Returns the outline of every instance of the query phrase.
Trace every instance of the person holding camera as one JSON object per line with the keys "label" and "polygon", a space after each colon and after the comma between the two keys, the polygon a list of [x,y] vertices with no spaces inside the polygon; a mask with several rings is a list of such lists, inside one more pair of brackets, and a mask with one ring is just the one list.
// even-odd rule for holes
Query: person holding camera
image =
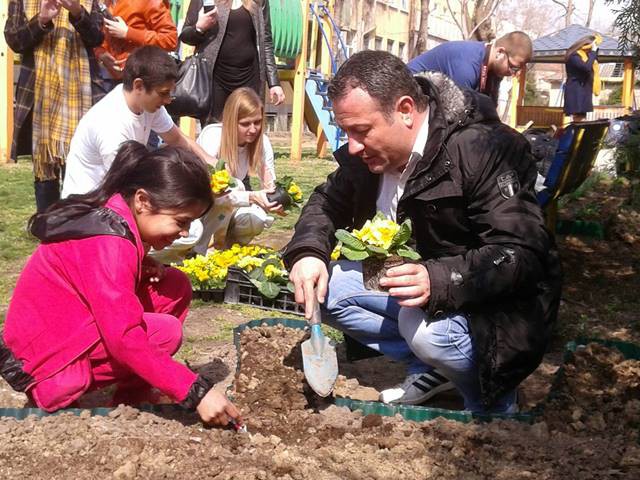
{"label": "person holding camera", "polygon": [[225,102],[234,90],[241,87],[249,87],[256,91],[260,98],[264,98],[264,83],[268,83],[270,100],[276,105],[281,104],[285,98],[283,90],[279,82],[273,51],[272,35],[268,0],[220,0],[214,5],[212,0],[191,0],[185,20],[185,24],[179,37],[182,42],[196,47],[196,53],[202,53],[213,67],[212,94],[213,99],[209,113],[200,119],[203,126],[221,120]]}
{"label": "person holding camera", "polygon": [[138,47],[145,45],[152,45],[157,46],[168,52],[175,50],[177,45],[177,29],[172,19],[168,4],[165,0],[105,0],[101,8],[104,18],[105,39],[101,46],[95,49],[96,55],[104,69],[103,75],[112,87],[121,82],[124,65],[131,52]]}

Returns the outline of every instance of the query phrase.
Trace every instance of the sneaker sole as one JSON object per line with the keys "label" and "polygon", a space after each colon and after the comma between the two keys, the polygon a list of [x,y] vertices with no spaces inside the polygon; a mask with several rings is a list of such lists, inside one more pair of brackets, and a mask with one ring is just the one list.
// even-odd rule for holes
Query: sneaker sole
{"label": "sneaker sole", "polygon": [[433,388],[421,396],[416,399],[409,401],[402,401],[402,398],[389,403],[395,404],[416,405],[421,404],[430,399],[436,395],[445,391],[452,390],[456,389],[452,382],[448,382]]}

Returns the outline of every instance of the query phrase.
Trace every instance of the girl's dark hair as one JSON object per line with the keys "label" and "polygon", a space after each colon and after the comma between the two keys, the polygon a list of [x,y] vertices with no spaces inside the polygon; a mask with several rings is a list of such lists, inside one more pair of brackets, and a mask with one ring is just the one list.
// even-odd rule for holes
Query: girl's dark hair
{"label": "girl's dark hair", "polygon": [[52,205],[45,213],[32,216],[29,222],[29,230],[35,219],[41,215],[52,215],[72,218],[85,212],[89,209],[103,206],[109,198],[116,194],[121,194],[128,203],[138,189],[144,189],[149,196],[151,207],[156,211],[163,209],[179,209],[202,203],[203,209],[210,210],[213,201],[207,165],[192,152],[183,148],[169,146],[151,151],[137,141],[127,141],[121,145],[113,162],[101,184],[93,191],[80,195],[72,195]]}

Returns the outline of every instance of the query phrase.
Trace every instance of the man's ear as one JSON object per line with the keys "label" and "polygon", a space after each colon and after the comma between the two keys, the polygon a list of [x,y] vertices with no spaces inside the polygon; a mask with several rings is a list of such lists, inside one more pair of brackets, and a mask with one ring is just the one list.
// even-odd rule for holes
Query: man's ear
{"label": "man's ear", "polygon": [[407,127],[411,128],[414,123],[414,114],[416,110],[415,106],[415,102],[412,97],[406,95],[399,98],[396,104],[396,110],[400,115],[401,120]]}
{"label": "man's ear", "polygon": [[134,208],[136,213],[139,214],[146,211],[147,212],[152,211],[151,201],[148,193],[143,189],[138,189],[134,195]]}

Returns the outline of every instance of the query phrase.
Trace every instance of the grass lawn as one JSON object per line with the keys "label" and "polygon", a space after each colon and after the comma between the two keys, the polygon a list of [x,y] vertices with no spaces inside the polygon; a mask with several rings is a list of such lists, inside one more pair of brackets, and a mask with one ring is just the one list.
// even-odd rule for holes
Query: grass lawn
{"label": "grass lawn", "polygon": [[[0,269],[3,273],[0,277],[0,320],[4,323],[4,317],[11,293],[20,272],[29,256],[38,242],[26,232],[26,225],[29,218],[35,211],[35,200],[33,190],[32,165],[28,159],[20,159],[17,164],[5,164],[0,166],[0,201],[3,206],[0,218]],[[329,157],[322,159],[315,157],[311,151],[305,151],[302,161],[297,163],[289,160],[288,150],[275,148],[277,176],[292,175],[302,190],[306,200],[315,186],[323,181],[328,173],[335,169],[336,163]],[[291,231],[299,215],[299,210],[293,210],[287,217],[279,218],[268,232],[273,233]]]}

